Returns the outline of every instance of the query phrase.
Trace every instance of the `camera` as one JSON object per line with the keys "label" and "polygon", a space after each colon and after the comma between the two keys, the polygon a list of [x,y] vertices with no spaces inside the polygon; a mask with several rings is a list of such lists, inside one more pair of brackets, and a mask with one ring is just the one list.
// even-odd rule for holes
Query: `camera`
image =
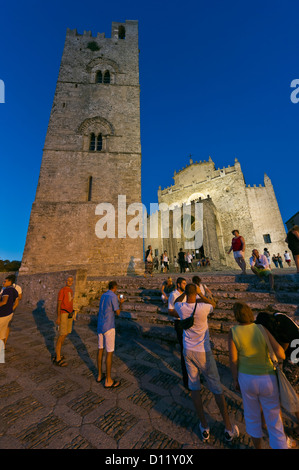
{"label": "camera", "polygon": [[123,293],[122,295],[121,293],[119,297],[121,298],[119,299],[121,299],[125,298],[124,297]]}

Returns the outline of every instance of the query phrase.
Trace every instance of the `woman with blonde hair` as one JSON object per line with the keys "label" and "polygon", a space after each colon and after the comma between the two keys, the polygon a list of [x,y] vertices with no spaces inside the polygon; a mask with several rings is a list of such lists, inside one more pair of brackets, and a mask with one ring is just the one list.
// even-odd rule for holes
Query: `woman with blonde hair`
{"label": "woman with blonde hair", "polygon": [[[248,305],[242,302],[236,302],[233,307],[235,318],[238,324],[230,329],[228,340],[230,363],[235,389],[241,392],[243,401],[246,430],[251,437],[255,448],[261,450],[263,433],[262,428],[261,407],[263,412],[268,430],[270,447],[274,449],[288,449],[287,439],[284,431],[280,407],[278,386],[275,371],[269,356],[268,346],[259,326],[254,323],[254,317],[252,311]],[[269,331],[265,328],[273,349],[278,359],[284,360],[285,356],[284,350],[274,338]]]}

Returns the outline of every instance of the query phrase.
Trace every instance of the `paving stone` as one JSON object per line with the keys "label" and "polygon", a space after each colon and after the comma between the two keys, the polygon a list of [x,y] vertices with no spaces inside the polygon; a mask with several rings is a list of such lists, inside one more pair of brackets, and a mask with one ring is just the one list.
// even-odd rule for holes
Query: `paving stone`
{"label": "paving stone", "polygon": [[94,424],[107,434],[117,441],[130,429],[138,422],[137,418],[126,411],[119,407],[114,407],[99,418]]}
{"label": "paving stone", "polygon": [[171,438],[165,434],[157,430],[152,430],[154,431],[149,431],[144,434],[141,438],[133,447],[133,449],[182,449],[182,444]]}
{"label": "paving stone", "polygon": [[71,401],[67,404],[71,409],[78,413],[82,416],[84,416],[91,412],[95,408],[99,406],[104,400],[105,399],[96,394],[90,391],[88,391],[77,397]]}
{"label": "paving stone", "polygon": [[18,433],[17,437],[28,449],[35,448],[41,448],[48,447],[52,439],[57,435],[58,435],[67,429],[67,425],[63,421],[53,414],[50,415],[38,423],[30,426],[19,434]]}

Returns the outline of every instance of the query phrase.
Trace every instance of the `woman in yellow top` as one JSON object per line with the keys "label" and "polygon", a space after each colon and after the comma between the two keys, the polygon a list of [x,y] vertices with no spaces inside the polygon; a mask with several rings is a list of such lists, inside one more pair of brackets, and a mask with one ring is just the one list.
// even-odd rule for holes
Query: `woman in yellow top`
{"label": "woman in yellow top", "polygon": [[[287,449],[288,447],[280,412],[279,394],[277,381],[274,368],[269,356],[268,348],[263,335],[258,326],[254,322],[254,317],[252,311],[245,303],[239,302],[234,304],[233,311],[238,325],[232,327],[229,333],[229,347],[230,365],[234,382],[235,390],[241,391],[243,402],[246,430],[252,438],[255,449],[261,449],[263,436],[261,416],[261,407],[263,411],[268,431],[270,447],[274,449]],[[283,349],[277,342],[268,330],[265,329],[268,335],[274,351],[278,359],[285,359],[285,354]]]}

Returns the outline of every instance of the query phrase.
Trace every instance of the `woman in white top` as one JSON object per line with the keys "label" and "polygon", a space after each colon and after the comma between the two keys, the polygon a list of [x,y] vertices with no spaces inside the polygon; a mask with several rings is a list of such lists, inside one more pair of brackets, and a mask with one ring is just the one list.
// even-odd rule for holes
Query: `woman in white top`
{"label": "woman in white top", "polygon": [[167,254],[167,253],[166,249],[163,254],[162,263],[163,261],[164,267],[164,272],[169,271],[169,262]]}

